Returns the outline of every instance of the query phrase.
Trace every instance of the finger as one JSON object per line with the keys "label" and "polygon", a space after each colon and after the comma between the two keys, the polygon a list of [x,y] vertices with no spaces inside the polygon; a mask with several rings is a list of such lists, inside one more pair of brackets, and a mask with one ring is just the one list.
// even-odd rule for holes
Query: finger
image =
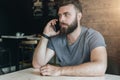
{"label": "finger", "polygon": [[41,69],[40,74],[44,76],[51,75],[50,73],[52,72],[48,69],[43,69],[45,70],[42,70]]}
{"label": "finger", "polygon": [[61,32],[59,31],[61,30],[57,31],[56,35],[57,35]]}
{"label": "finger", "polygon": [[55,19],[54,19],[51,21],[51,25],[54,26],[55,26],[57,21],[59,20]]}
{"label": "finger", "polygon": [[41,74],[44,76],[47,76],[52,75],[48,72],[42,72]]}
{"label": "finger", "polygon": [[48,68],[50,69],[45,69],[40,72],[42,73],[46,72],[53,73],[54,71],[54,69],[52,69]]}
{"label": "finger", "polygon": [[39,70],[42,71],[43,71],[47,69],[46,67],[43,67]]}
{"label": "finger", "polygon": [[54,20],[55,26],[58,20],[59,19],[57,19]]}
{"label": "finger", "polygon": [[40,70],[47,70],[49,68],[49,64],[46,65],[41,67]]}
{"label": "finger", "polygon": [[41,70],[40,73],[41,73],[47,72],[47,69],[43,69],[45,70]]}
{"label": "finger", "polygon": [[53,23],[54,19],[52,20],[50,20],[47,25],[49,26],[53,26]]}

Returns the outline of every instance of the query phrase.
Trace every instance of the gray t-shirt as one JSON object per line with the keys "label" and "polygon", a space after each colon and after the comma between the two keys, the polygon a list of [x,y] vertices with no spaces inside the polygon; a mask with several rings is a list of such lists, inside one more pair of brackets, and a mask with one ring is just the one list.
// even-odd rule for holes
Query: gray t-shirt
{"label": "gray t-shirt", "polygon": [[98,32],[90,28],[85,27],[81,27],[82,31],[81,29],[81,33],[79,37],[76,41],[76,42],[71,45],[68,45],[67,38],[66,40],[66,35],[58,35],[54,37],[51,38],[48,43],[47,47],[55,51],[57,57],[58,63],[62,66],[68,66],[77,65],[85,62],[89,62],[90,60],[90,54],[93,49],[100,46],[106,46],[105,43],[103,36]]}

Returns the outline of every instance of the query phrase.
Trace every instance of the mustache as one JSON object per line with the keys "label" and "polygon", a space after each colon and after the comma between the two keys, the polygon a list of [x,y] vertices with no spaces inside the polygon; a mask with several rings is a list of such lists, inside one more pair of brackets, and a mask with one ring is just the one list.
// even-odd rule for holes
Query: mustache
{"label": "mustache", "polygon": [[68,27],[68,24],[63,22],[60,22],[60,25],[67,25]]}

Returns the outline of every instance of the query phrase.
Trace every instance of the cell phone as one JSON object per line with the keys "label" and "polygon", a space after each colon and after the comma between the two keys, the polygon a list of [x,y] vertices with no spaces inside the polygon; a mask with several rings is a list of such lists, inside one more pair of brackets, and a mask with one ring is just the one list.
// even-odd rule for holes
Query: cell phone
{"label": "cell phone", "polygon": [[54,29],[56,32],[60,30],[59,21],[57,21],[55,27],[55,29]]}

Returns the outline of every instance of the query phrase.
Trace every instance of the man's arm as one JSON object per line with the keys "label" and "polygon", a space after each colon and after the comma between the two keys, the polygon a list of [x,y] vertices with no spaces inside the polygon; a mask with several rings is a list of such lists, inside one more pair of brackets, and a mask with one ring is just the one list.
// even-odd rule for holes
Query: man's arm
{"label": "man's arm", "polygon": [[[41,37],[40,41],[35,50],[33,57],[33,62],[32,60],[33,67],[37,68],[41,68],[39,67],[46,65],[50,59],[54,56],[55,52],[52,50],[47,48],[48,40],[47,38],[43,37]],[[57,19],[52,19],[54,20],[50,20],[47,24],[43,32],[43,34],[49,37],[54,36],[59,34],[59,31],[57,32],[54,31],[54,27],[56,23]]]}
{"label": "man's arm", "polygon": [[33,59],[32,63],[34,68],[41,68],[39,67],[43,66],[48,63],[48,62],[54,55],[54,51],[47,48],[48,39],[47,39],[43,37],[41,37],[41,39],[35,50],[33,57]]}
{"label": "man's arm", "polygon": [[60,75],[75,76],[100,76],[104,75],[106,70],[107,64],[107,53],[105,47],[98,47],[94,49],[93,49],[91,53],[91,61],[89,62],[74,66],[59,67],[57,67],[50,65],[46,65],[42,67],[41,66],[41,71],[42,75],[49,75],[56,76]]}
{"label": "man's arm", "polygon": [[98,47],[94,49],[93,49],[91,53],[91,58],[90,56],[91,60],[92,61],[85,63],[75,66],[74,66],[68,67],[70,66],[66,67],[62,67],[61,70],[61,75],[67,75],[82,76],[100,76],[104,75],[106,70],[107,64],[107,53],[105,47]]}

